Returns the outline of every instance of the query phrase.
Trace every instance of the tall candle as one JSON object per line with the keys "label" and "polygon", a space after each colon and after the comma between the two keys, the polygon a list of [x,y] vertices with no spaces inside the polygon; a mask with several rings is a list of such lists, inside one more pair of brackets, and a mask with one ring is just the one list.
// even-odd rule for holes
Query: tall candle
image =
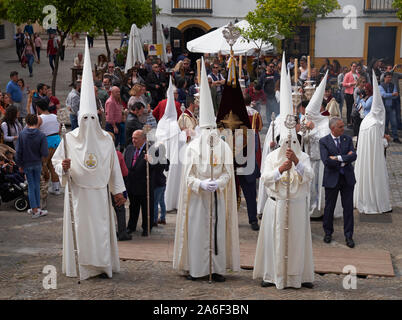
{"label": "tall candle", "polygon": [[240,55],[239,60],[239,79],[243,78],[242,77],[242,55]]}
{"label": "tall candle", "polygon": [[298,59],[295,59],[294,66],[294,76],[295,86],[297,86],[298,78]]}
{"label": "tall candle", "polygon": [[308,71],[308,80],[312,79],[311,78],[311,65],[310,56],[307,57]]}
{"label": "tall candle", "polygon": [[198,86],[200,85],[201,81],[200,77],[201,73],[201,59],[199,59],[196,61],[197,65],[197,74]]}

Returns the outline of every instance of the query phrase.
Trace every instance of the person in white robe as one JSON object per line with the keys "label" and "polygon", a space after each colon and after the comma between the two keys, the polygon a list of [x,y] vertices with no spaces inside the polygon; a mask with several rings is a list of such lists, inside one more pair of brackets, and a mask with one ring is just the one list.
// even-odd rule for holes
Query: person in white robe
{"label": "person in white robe", "polygon": [[[284,126],[281,131],[280,148],[270,153],[264,160],[265,164],[261,179],[264,185],[268,199],[265,206],[258,239],[254,264],[253,279],[262,278],[262,287],[274,286],[278,289],[289,287],[298,288],[302,287],[313,288],[314,270],[311,233],[307,200],[309,191],[309,185],[314,176],[308,155],[302,152],[296,136],[296,131],[292,129],[291,141],[287,140],[289,131]],[[291,97],[281,94],[281,104],[287,104],[291,106]],[[286,185],[288,170],[290,174],[290,192],[287,196],[287,185]],[[288,231],[286,229],[287,201],[289,206],[288,219]],[[289,107],[288,112],[281,115],[286,119],[286,115],[291,114]],[[291,149],[288,148],[290,142]]]}
{"label": "person in white robe", "polygon": [[[74,219],[80,281],[99,275],[111,278],[113,272],[119,272],[120,268],[115,225],[114,211],[110,194],[114,194],[114,199],[117,205],[122,205],[126,202],[123,194],[125,187],[113,141],[110,135],[101,129],[98,120],[89,49],[86,43],[82,84],[79,121],[79,128],[66,134],[56,151],[52,159],[53,164],[65,190],[63,229],[63,247],[62,272],[69,277],[78,277],[74,250],[73,231],[71,216],[72,209]],[[72,199],[70,208],[70,192]]]}
{"label": "person in white robe", "polygon": [[166,211],[171,211],[178,208],[178,199],[179,197],[177,189],[180,184],[183,167],[180,160],[180,151],[186,143],[186,137],[185,132],[182,132],[177,121],[177,113],[174,100],[174,88],[171,77],[167,94],[167,103],[165,113],[159,122],[155,133],[157,144],[164,144],[166,148],[166,155],[170,163],[169,170],[167,173],[167,178],[165,196]]}
{"label": "person in white robe", "polygon": [[[322,116],[320,110],[323,100],[328,76],[328,72],[327,72],[308,104],[305,110],[305,114],[302,116],[301,121],[306,123],[306,125],[313,124],[303,136],[304,150],[309,155],[311,166],[315,174],[310,187],[309,200],[309,211],[311,218],[320,218],[323,216],[325,203],[324,198],[324,189],[322,185],[324,170],[324,165],[320,157],[319,139],[326,136],[331,132],[329,128],[329,117]],[[334,218],[339,218],[343,216],[343,210],[341,204],[340,196],[339,195],[334,213]]]}
{"label": "person in white robe", "polygon": [[390,137],[384,134],[385,130],[385,109],[376,78],[373,75],[373,103],[370,111],[363,120],[360,127],[358,144],[357,149],[357,159],[355,167],[356,185],[354,192],[354,205],[361,213],[368,214],[381,214],[392,210],[390,200],[389,181],[384,149],[388,144]]}
{"label": "person in white robe", "polygon": [[[265,171],[264,170],[265,164],[265,160],[270,152],[274,151],[277,148],[278,142],[277,140],[280,134],[281,126],[282,128],[285,118],[282,116],[292,111],[285,108],[293,108],[280,102],[282,97],[286,94],[291,93],[290,78],[286,76],[286,61],[284,61],[285,54],[283,54],[282,64],[281,71],[281,75],[284,75],[283,79],[287,78],[287,85],[285,85],[285,81],[280,81],[280,96],[279,100],[280,106],[280,112],[276,119],[271,122],[267,133],[265,137],[264,145],[262,153],[261,172]],[[257,201],[257,214],[261,217],[264,211],[265,204],[267,200],[267,197],[262,179],[260,177],[259,183]]]}
{"label": "person in white robe", "polygon": [[[235,271],[240,271],[240,254],[238,228],[238,222],[233,163],[233,154],[228,144],[221,139],[219,133],[216,129],[216,121],[209,86],[203,60],[202,63],[200,97],[200,111],[199,126],[202,133],[189,143],[187,147],[184,168],[180,186],[178,211],[177,216],[174,249],[173,268],[187,273],[189,279],[193,280],[210,275],[210,260],[212,262],[212,280],[219,282],[225,281],[225,275],[228,269]],[[210,158],[211,152],[210,139],[213,135],[213,176],[211,180],[211,171]],[[212,235],[210,229],[211,200],[213,209],[212,216]],[[210,259],[210,249],[212,249],[212,259]]]}

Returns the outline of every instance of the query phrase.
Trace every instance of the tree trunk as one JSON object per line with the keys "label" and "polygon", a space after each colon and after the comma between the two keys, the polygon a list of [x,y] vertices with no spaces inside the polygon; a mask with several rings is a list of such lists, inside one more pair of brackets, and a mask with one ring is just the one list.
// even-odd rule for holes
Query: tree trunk
{"label": "tree trunk", "polygon": [[108,37],[107,33],[105,29],[103,29],[104,36],[107,53],[108,61],[109,63],[111,60],[111,54],[109,45],[108,41]]}
{"label": "tree trunk", "polygon": [[[59,63],[60,55],[62,51],[62,47],[63,47],[66,36],[67,34],[68,36],[68,32],[66,32],[61,36],[61,40],[58,48],[55,62],[53,75],[52,82],[52,87],[53,95],[57,96],[56,95],[56,88],[57,78]],[[61,34],[61,33],[62,32],[58,33]]]}

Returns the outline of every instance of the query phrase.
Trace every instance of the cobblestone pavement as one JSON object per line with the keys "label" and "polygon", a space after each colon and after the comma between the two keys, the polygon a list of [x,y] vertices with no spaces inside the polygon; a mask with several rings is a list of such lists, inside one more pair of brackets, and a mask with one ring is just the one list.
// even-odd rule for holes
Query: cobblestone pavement
{"label": "cobblestone pavement", "polygon": [[[357,290],[345,290],[342,285],[344,276],[329,274],[316,276],[314,289],[296,289],[277,290],[273,288],[260,288],[260,280],[252,280],[252,271],[244,270],[228,275],[225,283],[209,284],[205,281],[190,282],[172,269],[171,263],[140,261],[121,261],[121,272],[114,275],[112,279],[90,279],[78,285],[75,279],[65,277],[61,271],[62,225],[63,195],[57,196],[50,195],[48,203],[49,215],[34,221],[27,213],[19,213],[14,210],[11,203],[0,205],[0,299],[179,299],[209,299],[213,300],[228,299],[341,299],[402,299],[402,246],[402,145],[391,144],[387,157],[390,182],[392,204],[394,208],[392,215],[392,223],[361,223],[357,212],[355,215],[355,235],[356,249],[381,249],[390,251],[396,276],[392,278],[370,277],[357,279]],[[16,69],[24,76],[31,87],[39,81],[50,83],[49,66],[44,58],[41,64],[34,66],[34,78],[28,78],[16,62],[14,48],[0,50],[0,88],[4,88],[10,71]],[[62,65],[58,86],[61,99],[69,90],[68,85],[71,75],[68,68],[72,63],[73,56],[83,48],[80,40],[78,48],[67,48],[66,60]],[[257,240],[258,234],[250,229],[243,200],[239,216],[240,241]],[[45,265],[54,265],[58,273],[56,290],[44,290],[42,282],[45,276],[42,272]],[[173,239],[176,215],[170,212],[167,216],[168,225],[153,230],[152,237]],[[311,222],[314,246],[324,247],[321,222]],[[342,220],[336,220],[333,246],[345,248],[342,227]],[[98,39],[91,51],[93,64],[95,58],[102,50],[103,43]],[[137,241],[141,237],[137,231],[131,241]],[[111,44],[112,50],[118,42]]]}

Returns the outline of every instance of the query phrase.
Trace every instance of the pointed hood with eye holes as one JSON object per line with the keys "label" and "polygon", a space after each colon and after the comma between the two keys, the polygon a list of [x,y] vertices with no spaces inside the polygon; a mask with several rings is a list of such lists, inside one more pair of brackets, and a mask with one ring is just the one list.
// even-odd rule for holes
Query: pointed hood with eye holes
{"label": "pointed hood with eye holes", "polygon": [[66,135],[68,153],[67,157],[71,159],[74,164],[75,169],[70,171],[73,182],[83,187],[95,188],[106,187],[109,178],[105,173],[110,171],[110,156],[111,152],[115,152],[114,144],[109,134],[105,131],[101,129],[97,113],[94,87],[90,55],[87,41],[86,39],[85,50],[85,55],[81,90],[79,115],[78,119],[79,123],[79,127]]}

